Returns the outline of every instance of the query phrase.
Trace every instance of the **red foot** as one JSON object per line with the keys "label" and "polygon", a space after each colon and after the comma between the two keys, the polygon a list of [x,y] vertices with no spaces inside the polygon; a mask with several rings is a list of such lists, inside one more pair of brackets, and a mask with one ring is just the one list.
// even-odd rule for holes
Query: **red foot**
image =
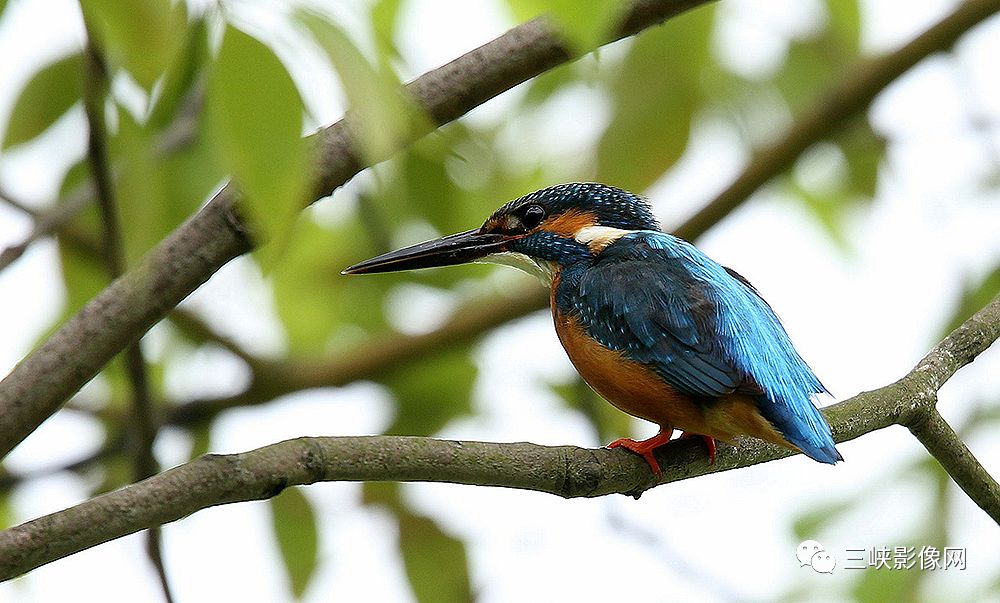
{"label": "red foot", "polygon": [[716,443],[713,437],[693,433],[683,432],[682,433],[679,438],[692,438],[696,437],[700,438],[705,442],[710,458],[710,465],[714,465],[716,457]]}
{"label": "red foot", "polygon": [[654,436],[642,441],[637,441],[627,438],[622,438],[614,441],[607,445],[608,449],[621,447],[626,449],[643,457],[654,474],[661,480],[663,476],[663,472],[653,454],[653,450],[669,442],[673,430],[669,428],[663,428]]}

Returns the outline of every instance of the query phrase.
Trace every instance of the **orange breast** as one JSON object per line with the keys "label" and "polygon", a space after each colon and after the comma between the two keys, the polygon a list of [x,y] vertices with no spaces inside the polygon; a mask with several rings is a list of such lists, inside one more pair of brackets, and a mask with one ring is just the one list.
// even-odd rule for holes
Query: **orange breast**
{"label": "orange breast", "polygon": [[725,441],[732,441],[734,436],[746,434],[794,449],[760,413],[754,400],[746,396],[735,394],[701,404],[695,402],[691,397],[676,390],[645,365],[629,360],[621,352],[608,349],[588,336],[575,317],[561,314],[553,304],[553,315],[557,334],[571,361],[584,380],[603,397],[622,411],[665,427],[708,436]]}
{"label": "orange breast", "polygon": [[554,309],[554,316],[556,332],[571,361],[584,380],[603,397],[619,409],[631,415],[645,419],[664,427],[670,427],[702,434],[704,419],[702,411],[687,395],[678,392],[647,367],[624,357],[621,352],[610,350],[589,337],[574,317],[563,315]]}

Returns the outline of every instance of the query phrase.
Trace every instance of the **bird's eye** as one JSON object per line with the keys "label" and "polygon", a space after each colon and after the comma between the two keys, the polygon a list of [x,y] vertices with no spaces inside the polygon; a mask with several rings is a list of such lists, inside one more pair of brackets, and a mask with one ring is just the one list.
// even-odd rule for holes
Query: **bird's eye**
{"label": "bird's eye", "polygon": [[534,204],[525,207],[521,213],[521,221],[525,228],[530,230],[534,228],[545,218],[546,212],[541,206]]}

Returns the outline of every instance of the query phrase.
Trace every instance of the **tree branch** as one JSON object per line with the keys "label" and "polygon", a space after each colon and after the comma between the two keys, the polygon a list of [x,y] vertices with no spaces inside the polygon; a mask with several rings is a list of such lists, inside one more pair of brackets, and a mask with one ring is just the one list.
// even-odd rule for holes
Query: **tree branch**
{"label": "tree branch", "polygon": [[[118,278],[125,270],[125,254],[115,190],[111,171],[104,114],[109,84],[107,66],[88,26],[88,39],[85,51],[86,74],[83,98],[88,127],[88,159],[102,225],[102,256],[110,279]],[[127,425],[133,481],[139,481],[156,474],[160,470],[153,453],[153,446],[158,427],[154,419],[145,359],[138,340],[125,347],[123,358],[126,373],[132,392],[130,420]],[[153,526],[146,532],[146,554],[157,573],[165,601],[172,603],[173,599],[162,558],[159,526]]]}
{"label": "tree branch", "polygon": [[[237,454],[204,456],[137,483],[0,532],[0,579],[9,579],[39,566],[136,531],[170,522],[210,506],[273,497],[289,486],[310,484],[322,481],[422,481],[505,487],[538,491],[565,497],[594,497],[617,493],[637,496],[658,484],[641,458],[626,451],[517,443],[464,442],[400,436],[370,436],[366,437],[304,437]],[[900,381],[874,391],[861,394],[824,410],[839,443],[894,424],[912,425],[933,416],[937,390],[960,368],[970,362],[1000,337],[1000,297],[957,328]],[[679,440],[658,450],[656,456],[664,470],[666,483],[762,463],[792,455],[791,451],[757,440],[744,440],[739,447],[721,446],[713,466],[699,441]],[[960,465],[963,481],[981,479],[981,475],[964,464],[969,458],[947,452],[941,456],[944,467]],[[995,487],[983,489],[971,482],[986,509],[1000,506],[1000,492]],[[928,448],[935,456],[945,449],[934,444]]]}
{"label": "tree branch", "polygon": [[68,241],[83,250],[96,253],[96,249],[92,242],[75,230],[67,228],[68,223],[88,204],[93,200],[94,191],[88,183],[75,189],[61,203],[46,211],[37,211],[12,197],[4,191],[0,191],[0,199],[15,208],[32,217],[34,222],[31,232],[19,243],[12,244],[0,251],[0,271],[4,270],[21,257],[33,243],[58,231]]}
{"label": "tree branch", "polygon": [[947,423],[936,408],[932,408],[921,421],[911,422],[908,426],[911,432],[938,461],[961,489],[1000,526],[1000,484],[987,472],[958,435]]}

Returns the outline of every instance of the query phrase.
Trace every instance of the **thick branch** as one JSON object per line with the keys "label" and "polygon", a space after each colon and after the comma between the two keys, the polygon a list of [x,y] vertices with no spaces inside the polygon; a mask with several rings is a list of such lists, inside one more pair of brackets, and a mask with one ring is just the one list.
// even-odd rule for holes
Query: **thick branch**
{"label": "thick branch", "polygon": [[[539,491],[566,497],[593,497],[616,493],[636,496],[657,484],[642,458],[622,450],[587,449],[570,446],[549,447],[526,443],[459,442],[416,437],[373,436],[365,437],[314,437],[289,440],[236,455],[207,455],[133,485],[94,498],[70,508],[0,532],[0,579],[9,579],[44,564],[107,541],[180,518],[210,506],[273,497],[287,487],[326,481],[423,481],[506,487]],[[958,369],[968,363],[1000,337],[1000,299],[995,300],[953,332],[902,379],[878,390],[864,393],[824,410],[839,443],[884,427],[913,421],[915,416],[930,417],[938,388]],[[766,462],[791,455],[788,450],[756,440],[743,442],[739,448],[721,446],[714,465],[710,465],[702,445],[694,440],[680,440],[660,449],[656,455],[666,475],[665,483]],[[993,488],[984,508],[998,508],[1000,492]],[[948,453],[942,463],[946,466],[962,461]],[[977,479],[975,471],[967,472],[970,479]]]}
{"label": "thick branch", "polygon": [[[142,263],[109,286],[24,360],[0,384],[0,457],[4,456],[100,370],[115,354],[137,340],[155,323],[226,263],[254,247],[236,210],[237,193],[228,186],[145,257]],[[572,58],[558,36],[545,20],[537,19],[514,28],[491,42],[417,79],[406,88],[436,124],[448,123],[498,94]],[[329,194],[365,167],[352,142],[350,124],[343,119],[313,137],[317,155],[315,199]],[[617,37],[624,37],[705,2],[700,0],[642,0],[633,4]],[[427,132],[414,132],[414,138]]]}

